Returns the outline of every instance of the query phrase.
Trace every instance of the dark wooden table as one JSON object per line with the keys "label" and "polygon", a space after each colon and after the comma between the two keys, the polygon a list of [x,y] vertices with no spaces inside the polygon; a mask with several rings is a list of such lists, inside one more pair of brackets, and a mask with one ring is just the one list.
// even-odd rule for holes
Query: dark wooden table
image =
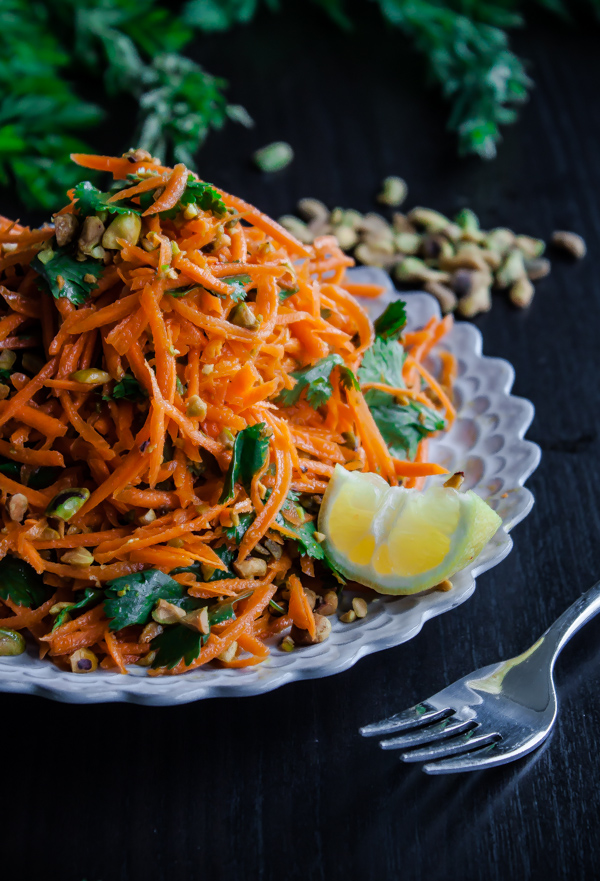
{"label": "dark wooden table", "polygon": [[[54,881],[191,881],[209,879],[412,881],[506,881],[598,878],[600,757],[597,748],[600,619],[589,625],[564,652],[557,671],[560,711],[555,731],[543,748],[527,759],[487,773],[430,778],[358,736],[358,726],[410,705],[478,666],[519,653],[600,574],[599,330],[600,140],[598,29],[592,23],[578,30],[541,16],[513,42],[530,59],[537,86],[518,126],[508,129],[497,161],[456,160],[453,139],[443,132],[441,103],[423,90],[421,67],[398,34],[381,29],[375,10],[366,9],[356,34],[346,37],[301,4],[281,18],[262,16],[254,26],[206,41],[197,51],[209,70],[229,76],[232,98],[248,107],[258,125],[250,132],[231,126],[207,142],[200,173],[278,216],[306,195],[368,211],[382,176],[399,172],[410,184],[410,201],[452,212],[468,203],[486,226],[506,225],[545,238],[556,228],[575,229],[587,238],[590,255],[578,265],[558,257],[527,312],[516,312],[498,295],[492,312],[478,320],[488,355],[507,357],[516,367],[515,392],[532,400],[538,410],[529,436],[543,448],[542,463],[529,482],[537,503],[514,533],[515,549],[501,565],[481,577],[474,597],[453,612],[429,622],[412,642],[364,659],[343,675],[290,685],[262,697],[215,700],[161,709],[125,705],[69,706],[24,696],[3,696],[0,729],[2,812],[1,877]],[[286,172],[266,178],[250,168],[250,151],[278,137],[292,142],[297,160]]]}

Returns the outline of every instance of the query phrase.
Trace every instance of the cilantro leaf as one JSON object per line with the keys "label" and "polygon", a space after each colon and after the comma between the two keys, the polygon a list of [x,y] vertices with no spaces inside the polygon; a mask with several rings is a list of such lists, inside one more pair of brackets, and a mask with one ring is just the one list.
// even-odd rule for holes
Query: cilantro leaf
{"label": "cilantro leaf", "polygon": [[[102,274],[104,268],[101,262],[92,258],[87,258],[83,261],[79,261],[69,254],[66,248],[56,248],[51,259],[44,263],[40,259],[39,253],[32,261],[30,265],[44,280],[46,289],[56,298],[66,298],[74,305],[78,306],[87,302],[91,291],[98,287],[98,280]],[[92,282],[85,280],[85,276],[93,276],[96,280]]]}
{"label": "cilantro leaf", "polygon": [[[393,403],[388,406],[374,405],[368,400],[372,392],[367,392],[365,398],[382,436],[390,450],[391,454],[396,457],[414,459],[419,442],[428,435],[445,427],[445,419],[433,409],[417,401],[411,401],[403,405]],[[392,401],[391,396],[385,396]]]}
{"label": "cilantro leaf", "polygon": [[8,599],[20,606],[31,608],[36,608],[43,604],[49,597],[51,593],[40,575],[29,565],[20,559],[9,554],[0,561],[0,599]]}
{"label": "cilantro leaf", "polygon": [[374,323],[375,332],[377,336],[387,340],[397,340],[400,336],[406,324],[406,304],[401,300],[396,300],[388,305],[384,312],[378,317]]}
{"label": "cilantro leaf", "polygon": [[284,302],[288,298],[299,292],[299,288],[294,288],[292,289],[280,289],[279,294],[278,294],[280,302]]}
{"label": "cilantro leaf", "polygon": [[203,634],[196,630],[179,624],[166,627],[164,631],[152,640],[151,644],[152,648],[157,654],[152,664],[153,668],[165,667],[172,670],[182,659],[188,667],[198,657],[200,650],[208,638],[208,634]]}
{"label": "cilantro leaf", "polygon": [[150,569],[114,579],[107,584],[104,606],[107,617],[113,619],[110,624],[110,630],[117,631],[133,624],[147,624],[153,607],[160,598],[180,606],[187,597],[186,588],[159,570]]}
{"label": "cilantro leaf", "polygon": [[233,499],[235,495],[235,483],[240,481],[248,493],[250,491],[251,482],[254,475],[264,464],[268,455],[269,443],[269,436],[266,432],[266,426],[264,422],[248,427],[239,432],[235,440],[230,464],[225,479],[223,491],[218,503],[222,504]]}
{"label": "cilantro leaf", "polygon": [[71,604],[60,611],[55,620],[52,628],[52,632],[65,623],[66,618],[73,610],[77,609],[81,610],[92,604],[97,599],[101,596],[101,591],[93,588],[86,588],[82,599],[75,603]]}
{"label": "cilantro leaf", "polygon": [[180,199],[180,204],[186,206],[193,203],[197,205],[202,211],[211,211],[216,217],[221,217],[227,214],[227,208],[219,192],[211,185],[205,182],[195,180],[193,175],[189,175],[186,189]]}
{"label": "cilantro leaf", "polygon": [[342,387],[348,389],[352,388],[358,391],[360,390],[360,386],[354,372],[345,365],[340,367],[340,380]]}
{"label": "cilantro leaf", "polygon": [[[373,382],[385,384],[395,388],[405,388],[402,372],[405,358],[404,348],[394,340],[385,340],[378,336],[372,345],[364,354],[361,367],[358,372],[358,378],[361,383]],[[384,392],[384,397],[388,397]]]}
{"label": "cilantro leaf", "polygon": [[315,409],[327,401],[331,395],[333,390],[329,378],[334,367],[338,366],[342,367],[349,373],[349,369],[345,367],[343,359],[338,354],[331,354],[320,360],[315,364],[290,374],[297,382],[292,389],[285,389],[279,394],[277,402],[283,406],[288,407],[293,406],[299,399],[302,391],[306,389],[306,397],[309,404]]}
{"label": "cilantro leaf", "polygon": [[0,462],[0,472],[10,478],[20,483],[20,473],[21,467],[19,463],[3,458]]}
{"label": "cilantro leaf", "polygon": [[241,275],[226,277],[222,277],[220,280],[231,286],[230,298],[236,303],[241,302],[246,299],[247,293],[243,285],[250,283],[252,280],[250,276],[246,274],[241,274]]}
{"label": "cilantro leaf", "polygon": [[237,526],[233,526],[225,528],[225,534],[228,539],[239,545],[246,531],[254,519],[254,514],[250,513],[246,513],[239,516],[239,522]]}
{"label": "cilantro leaf", "polygon": [[98,213],[96,212],[107,211],[112,214],[131,214],[129,213],[142,214],[142,208],[129,200],[123,202],[114,202],[108,203],[108,199],[115,194],[114,192],[104,193],[97,188],[89,181],[83,181],[76,186],[74,192],[75,206],[79,212],[84,217]]}
{"label": "cilantro leaf", "polygon": [[121,380],[115,385],[111,394],[107,395],[103,395],[103,400],[122,399],[133,401],[141,401],[148,396],[146,389],[142,386],[136,378],[129,374],[125,374]]}

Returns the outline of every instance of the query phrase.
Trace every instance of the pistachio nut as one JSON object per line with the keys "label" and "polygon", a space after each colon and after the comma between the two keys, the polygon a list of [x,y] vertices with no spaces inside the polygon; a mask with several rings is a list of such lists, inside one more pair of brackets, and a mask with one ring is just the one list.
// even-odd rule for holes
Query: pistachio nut
{"label": "pistachio nut", "polygon": [[16,361],[16,353],[12,350],[8,349],[4,349],[0,351],[0,369],[11,370],[14,365]]}
{"label": "pistachio nut", "polygon": [[518,235],[515,239],[515,245],[523,254],[525,258],[537,258],[542,256],[545,250],[545,243],[543,240],[523,235]]}
{"label": "pistachio nut", "polygon": [[515,238],[514,232],[505,228],[496,228],[487,233],[483,243],[486,248],[497,251],[501,254],[505,254],[508,250],[514,246]]}
{"label": "pistachio nut", "polygon": [[534,295],[534,287],[531,281],[525,275],[515,281],[509,291],[509,299],[514,305],[520,308],[525,308],[530,305]]}
{"label": "pistachio nut", "polygon": [[277,141],[257,150],[253,154],[253,160],[256,166],[262,171],[270,173],[280,171],[289,165],[294,160],[294,153],[292,147],[287,142]]}
{"label": "pistachio nut", "polygon": [[450,226],[451,221],[441,213],[428,208],[418,207],[414,207],[407,215],[409,221],[417,226],[422,228],[429,232],[442,232]]}
{"label": "pistachio nut", "polygon": [[83,674],[93,672],[98,669],[98,658],[89,648],[83,648],[74,652],[69,658],[71,669],[73,673]]}
{"label": "pistachio nut", "polygon": [[307,224],[300,219],[291,215],[285,215],[279,218],[279,224],[283,227],[302,243],[307,244],[312,243],[314,237],[308,228]]}
{"label": "pistachio nut", "polygon": [[103,236],[105,229],[104,225],[98,217],[92,215],[85,218],[82,228],[80,236],[78,240],[78,248],[81,253],[87,256],[93,256],[94,249],[98,246]]}
{"label": "pistachio nut", "polygon": [[355,249],[354,255],[358,261],[368,266],[372,266],[389,269],[397,262],[397,256],[393,253],[386,253],[371,246],[365,242],[361,242]]}
{"label": "pistachio nut", "polygon": [[514,247],[507,254],[501,266],[497,272],[495,278],[496,285],[501,288],[509,288],[518,279],[526,276],[523,252]]}
{"label": "pistachio nut", "polygon": [[457,297],[454,291],[450,288],[438,282],[432,281],[424,283],[424,290],[431,294],[437,299],[443,313],[446,314],[454,311],[457,304]]}
{"label": "pistachio nut", "polygon": [[190,417],[197,418],[201,421],[206,420],[207,410],[207,404],[199,395],[193,395],[187,400],[186,411],[186,415]]}
{"label": "pistachio nut", "polygon": [[257,330],[260,326],[261,322],[257,316],[255,316],[253,312],[246,303],[239,303],[230,313],[229,319],[234,325],[251,330]]}
{"label": "pistachio nut", "polygon": [[21,633],[10,628],[0,627],[0,657],[10,657],[20,655],[24,653],[26,648],[25,640]]}
{"label": "pistachio nut", "polygon": [[87,368],[72,373],[70,377],[73,381],[91,385],[98,385],[106,383],[111,380],[111,375],[106,371],[95,368]]}
{"label": "pistachio nut", "polygon": [[107,228],[102,237],[102,246],[106,249],[118,249],[123,246],[118,244],[119,240],[124,240],[127,244],[136,245],[140,237],[142,225],[142,219],[138,214],[132,213],[120,214],[113,220]]}
{"label": "pistachio nut", "polygon": [[415,225],[408,219],[406,215],[400,212],[395,212],[392,216],[392,223],[394,231],[401,233],[411,233],[413,234],[417,232]]}
{"label": "pistachio nut", "polygon": [[528,278],[533,281],[543,278],[549,274],[551,270],[551,265],[549,260],[544,257],[537,257],[539,258],[525,259],[525,267]]}
{"label": "pistachio nut", "polygon": [[402,262],[395,267],[394,275],[397,280],[404,283],[434,281],[438,281],[444,283],[449,281],[450,277],[448,273],[435,270],[429,267],[421,260],[415,257],[406,257]]}
{"label": "pistachio nut", "polygon": [[577,259],[582,259],[587,254],[587,249],[585,241],[582,237],[575,233],[567,231],[555,231],[552,236],[551,242],[554,247],[562,250]]}
{"label": "pistachio nut", "polygon": [[381,203],[393,207],[399,207],[405,200],[408,194],[408,187],[406,183],[402,178],[395,176],[390,176],[385,178],[382,184],[382,189],[376,199]]}
{"label": "pistachio nut", "polygon": [[47,516],[55,517],[64,521],[68,521],[74,516],[90,497],[90,491],[86,488],[71,488],[62,490],[56,494],[48,506],[45,512]]}
{"label": "pistachio nut", "polygon": [[55,237],[58,247],[63,247],[71,242],[74,238],[78,229],[78,222],[77,217],[73,214],[63,214],[54,216]]}
{"label": "pistachio nut", "polygon": [[402,253],[408,256],[416,255],[418,253],[421,246],[422,236],[418,234],[409,232],[397,232],[394,236],[394,243],[397,250]]}
{"label": "pistachio nut", "polygon": [[450,241],[442,234],[427,234],[422,237],[419,254],[424,260],[431,261],[440,261],[451,258],[454,254],[454,247]]}

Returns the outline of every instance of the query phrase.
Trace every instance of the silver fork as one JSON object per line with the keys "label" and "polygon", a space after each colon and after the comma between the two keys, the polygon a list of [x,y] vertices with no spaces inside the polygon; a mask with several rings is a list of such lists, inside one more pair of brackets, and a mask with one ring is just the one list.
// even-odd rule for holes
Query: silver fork
{"label": "silver fork", "polygon": [[558,712],[553,672],[556,659],[571,637],[600,611],[600,580],[570,606],[530,649],[515,658],[474,671],[421,703],[380,722],[367,725],[359,730],[365,736],[394,734],[399,735],[380,742],[382,749],[409,749],[400,756],[406,762],[427,762],[422,769],[430,775],[483,769],[510,762],[531,752],[545,740],[554,724]]}

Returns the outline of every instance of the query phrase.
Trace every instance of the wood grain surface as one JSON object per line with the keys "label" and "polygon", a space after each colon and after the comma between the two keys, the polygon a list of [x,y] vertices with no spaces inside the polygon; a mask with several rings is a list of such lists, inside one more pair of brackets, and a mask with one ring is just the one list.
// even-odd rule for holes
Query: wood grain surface
{"label": "wood grain surface", "polygon": [[[253,26],[197,44],[198,58],[212,71],[230,79],[232,99],[246,105],[258,124],[251,132],[231,125],[208,141],[200,166],[201,174],[276,215],[292,210],[298,198],[311,195],[334,205],[370,210],[381,178],[399,172],[410,184],[410,202],[452,212],[469,203],[486,227],[501,225],[546,238],[557,228],[573,229],[587,238],[589,257],[577,264],[557,256],[529,311],[516,312],[498,295],[492,312],[478,320],[487,355],[507,357],[516,368],[515,392],[534,401],[537,412],[529,437],[542,445],[543,461],[529,483],[537,501],[533,511],[513,533],[515,548],[503,563],[480,578],[475,596],[456,610],[430,622],[411,643],[363,659],[351,670],[335,677],[290,685],[265,696],[158,709],[122,705],[70,706],[22,696],[0,697],[1,877],[63,881],[179,881],[246,879],[250,881],[388,881],[523,881],[527,879],[593,879],[599,874],[600,619],[588,625],[565,651],[558,665],[559,719],[550,741],[525,761],[478,774],[430,778],[358,736],[358,727],[408,706],[478,666],[522,652],[571,601],[600,576],[600,283],[598,270],[600,229],[600,129],[598,29],[591,21],[579,30],[541,15],[513,43],[530,60],[537,87],[517,126],[508,129],[495,163],[455,159],[453,139],[443,131],[444,107],[422,84],[422,68],[399,35],[380,26],[376,12],[364,4],[356,33],[346,37],[301,3],[279,17],[263,15]],[[279,175],[263,176],[249,166],[250,151],[277,138],[293,143],[296,163]],[[114,129],[105,135],[105,150],[125,148]],[[6,201],[2,212],[26,218],[19,206]]]}

